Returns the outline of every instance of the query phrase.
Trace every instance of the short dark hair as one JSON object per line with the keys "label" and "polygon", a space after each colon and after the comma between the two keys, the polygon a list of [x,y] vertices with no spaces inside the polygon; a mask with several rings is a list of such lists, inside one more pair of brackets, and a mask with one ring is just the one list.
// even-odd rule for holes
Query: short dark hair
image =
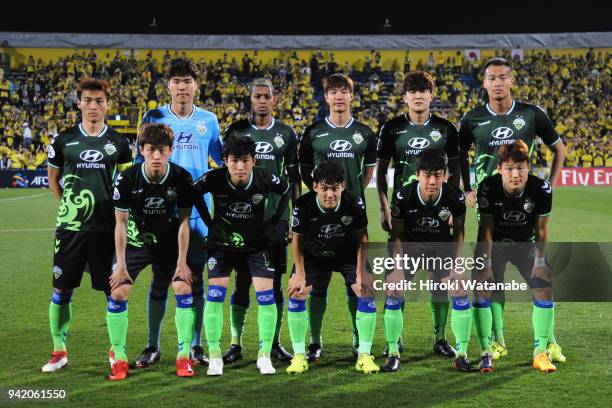
{"label": "short dark hair", "polygon": [[96,91],[104,91],[107,101],[110,99],[111,90],[108,82],[104,80],[91,77],[84,77],[79,83],[77,91],[77,98],[80,100],[83,91],[87,90]]}
{"label": "short dark hair", "polygon": [[417,156],[416,167],[416,171],[435,172],[441,170],[447,171],[446,170],[448,164],[448,160],[447,156],[445,152],[439,149],[429,149],[422,152]]}
{"label": "short dark hair", "polygon": [[483,69],[483,74],[489,66],[505,66],[511,69],[512,71],[512,66],[510,62],[507,59],[499,57],[495,57],[486,61],[486,62]]}
{"label": "short dark hair", "polygon": [[174,136],[173,132],[169,126],[159,123],[148,123],[142,125],[139,131],[138,138],[138,145],[143,148],[146,143],[154,146],[166,146],[173,147]]}
{"label": "short dark hair", "polygon": [[415,71],[407,74],[404,80],[403,89],[404,94],[410,91],[420,91],[420,92],[429,90],[432,94],[434,89],[434,82],[432,77],[429,73],[421,71]]}
{"label": "short dark hair", "polygon": [[318,183],[323,182],[330,185],[339,184],[345,180],[344,173],[343,169],[336,163],[332,161],[322,161],[314,170],[312,176],[313,182]]}
{"label": "short dark hair", "polygon": [[197,65],[193,61],[188,58],[183,57],[179,57],[171,60],[168,65],[168,69],[166,75],[166,79],[168,80],[174,77],[178,77],[191,76],[194,80],[198,80],[199,72]]}
{"label": "short dark hair", "polygon": [[230,155],[236,157],[240,157],[248,155],[255,157],[255,143],[250,137],[244,136],[231,136],[224,139],[223,144],[223,152],[222,154],[223,158],[228,158]]}
{"label": "short dark hair", "polygon": [[520,140],[516,140],[511,144],[501,145],[497,153],[498,157],[498,162],[500,165],[505,162],[509,162],[511,160],[518,163],[521,162],[527,162],[529,165],[529,149],[527,145],[524,141]]}
{"label": "short dark hair", "polygon": [[323,79],[323,83],[324,93],[326,94],[330,88],[347,88],[352,94],[354,91],[354,83],[352,79],[347,76],[343,74],[333,74]]}

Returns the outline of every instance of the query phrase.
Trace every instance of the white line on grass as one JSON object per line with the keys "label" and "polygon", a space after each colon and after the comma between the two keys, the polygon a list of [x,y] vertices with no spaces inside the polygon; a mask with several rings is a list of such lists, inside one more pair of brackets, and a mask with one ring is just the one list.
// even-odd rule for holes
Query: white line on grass
{"label": "white line on grass", "polygon": [[6,198],[0,199],[0,202],[10,201],[17,200],[25,199],[29,198],[33,198],[48,195],[52,193],[48,192],[46,193],[37,194],[33,195],[29,195],[20,197]]}
{"label": "white line on grass", "polygon": [[56,229],[54,228],[33,228],[31,229],[0,229],[0,233],[19,232],[31,232],[48,231],[52,231]]}

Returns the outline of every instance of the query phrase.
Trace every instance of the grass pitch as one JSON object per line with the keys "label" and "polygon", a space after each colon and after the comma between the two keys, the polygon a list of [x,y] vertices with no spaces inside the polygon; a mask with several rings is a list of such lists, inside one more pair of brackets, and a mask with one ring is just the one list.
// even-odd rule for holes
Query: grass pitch
{"label": "grass pitch", "polygon": [[[175,338],[173,301],[171,295],[162,335],[162,361],[152,368],[140,371],[131,370],[127,381],[112,383],[104,378],[110,372],[106,356],[109,344],[105,321],[106,300],[102,294],[91,290],[87,274],[73,298],[73,319],[69,337],[69,368],[57,373],[44,374],[39,370],[48,359],[52,348],[47,313],[51,290],[51,270],[54,222],[57,204],[48,190],[0,190],[0,251],[3,259],[0,276],[2,295],[0,342],[4,359],[0,373],[0,405],[12,405],[6,396],[9,389],[66,389],[67,400],[53,402],[53,406],[181,406],[237,406],[401,406],[609,406],[612,351],[610,344],[612,307],[609,303],[559,303],[556,308],[556,336],[569,361],[547,376],[532,369],[531,304],[512,302],[506,304],[505,327],[509,355],[498,361],[492,374],[461,374],[451,368],[451,362],[431,354],[431,316],[427,302],[412,302],[406,304],[404,334],[406,350],[402,356],[402,370],[394,374],[363,375],[355,371],[350,349],[351,333],[342,279],[338,274],[332,280],[323,331],[325,352],[322,362],[300,377],[289,377],[277,362],[277,376],[261,376],[255,366],[257,351],[256,306],[248,315],[244,334],[246,359],[233,366],[226,366],[225,375],[219,378],[208,378],[203,367],[193,379],[178,379],[174,371]],[[550,232],[550,241],[612,242],[612,188],[558,188],[555,193]],[[146,343],[146,302],[150,273],[143,272],[130,297],[128,353],[132,361]],[[371,241],[384,241],[385,235],[379,225],[378,201],[373,190],[368,190]],[[379,314],[373,352],[380,357],[384,344],[382,318]],[[474,210],[468,210],[465,241],[474,241],[476,234]],[[224,347],[229,343],[229,308],[226,303]],[[473,335],[469,354],[475,362],[478,352],[476,340]],[[284,345],[291,350],[286,322],[281,336]],[[48,403],[28,399],[24,406]],[[449,321],[446,336],[454,343]],[[378,356],[377,363],[385,361]]]}

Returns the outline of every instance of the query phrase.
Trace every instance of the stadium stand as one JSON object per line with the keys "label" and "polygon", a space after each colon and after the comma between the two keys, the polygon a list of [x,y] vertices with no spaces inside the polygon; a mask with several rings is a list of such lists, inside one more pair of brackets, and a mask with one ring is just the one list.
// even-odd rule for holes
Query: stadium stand
{"label": "stadium stand", "polygon": [[[168,91],[162,79],[164,63],[174,56],[185,55],[197,62],[201,71],[198,105],[217,114],[222,129],[249,113],[248,83],[253,77],[264,76],[271,78],[280,94],[276,116],[300,132],[310,123],[326,113],[320,81],[323,76],[337,72],[349,74],[357,84],[353,107],[354,116],[377,131],[382,122],[405,111],[401,96],[404,73],[414,69],[431,71],[436,81],[436,93],[432,111],[458,124],[463,113],[484,102],[480,69],[481,60],[465,58],[463,51],[450,50],[422,53],[405,52],[404,58],[384,62],[379,51],[332,52],[283,50],[258,53],[216,52],[212,58],[201,57],[206,53],[179,52],[75,50],[69,55],[50,56],[43,50],[32,49],[30,57],[9,71],[0,70],[0,153],[2,168],[23,169],[45,168],[46,148],[53,134],[77,122],[76,85],[81,77],[91,75],[109,80],[113,92],[109,123],[125,133],[134,135],[140,118],[145,111],[170,101]],[[548,50],[524,50],[524,58],[513,61],[518,79],[513,93],[517,100],[538,104],[547,111],[569,147],[565,165],[569,167],[612,167],[610,139],[612,119],[609,109],[612,101],[612,61],[610,53],[584,49],[561,53]],[[534,165],[550,165],[551,153],[545,146],[537,144]],[[510,51],[499,50],[494,55],[511,58]]]}

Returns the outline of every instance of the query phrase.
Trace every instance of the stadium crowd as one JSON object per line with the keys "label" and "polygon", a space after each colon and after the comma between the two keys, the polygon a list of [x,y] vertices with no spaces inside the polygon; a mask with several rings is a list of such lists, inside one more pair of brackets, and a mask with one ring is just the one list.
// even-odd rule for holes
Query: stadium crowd
{"label": "stadium crowd", "polygon": [[[215,61],[196,60],[201,71],[197,104],[217,115],[222,129],[226,129],[231,123],[246,116],[249,111],[248,83],[253,78],[263,76],[271,79],[279,92],[276,116],[295,129],[298,134],[325,112],[321,83],[321,77],[338,72],[350,75],[356,83],[353,111],[354,116],[377,132],[381,123],[406,110],[402,97],[402,83],[405,72],[412,70],[428,70],[436,80],[436,95],[433,102],[433,111],[457,124],[464,113],[485,102],[479,60],[467,60],[459,50],[453,59],[432,52],[426,60],[413,61],[410,52],[406,52],[404,61],[395,63],[392,71],[383,71],[381,53],[375,50],[365,53],[363,66],[357,67],[346,62],[339,63],[332,52],[315,51],[309,61],[300,59],[296,51],[280,50],[277,58],[265,62],[256,52],[245,53],[241,61],[225,56]],[[0,70],[0,168],[33,169],[46,166],[46,149],[51,137],[61,130],[75,124],[78,119],[76,88],[80,77],[93,75],[110,81],[112,91],[110,115],[123,113],[126,107],[135,106],[140,113],[169,102],[170,98],[158,67],[180,53],[167,51],[161,65],[150,53],[139,59],[134,52],[99,55],[92,51],[75,50],[71,56],[48,62],[30,57],[24,65],[9,76]],[[523,60],[515,59],[513,63],[517,79],[513,94],[517,100],[540,105],[547,111],[568,148],[565,166],[612,167],[610,136],[612,132],[612,60],[610,55],[590,50],[584,55],[554,56],[548,51],[525,51]],[[551,151],[538,143],[534,157],[535,165],[550,165]],[[510,51],[498,51],[496,55],[510,58]]]}

